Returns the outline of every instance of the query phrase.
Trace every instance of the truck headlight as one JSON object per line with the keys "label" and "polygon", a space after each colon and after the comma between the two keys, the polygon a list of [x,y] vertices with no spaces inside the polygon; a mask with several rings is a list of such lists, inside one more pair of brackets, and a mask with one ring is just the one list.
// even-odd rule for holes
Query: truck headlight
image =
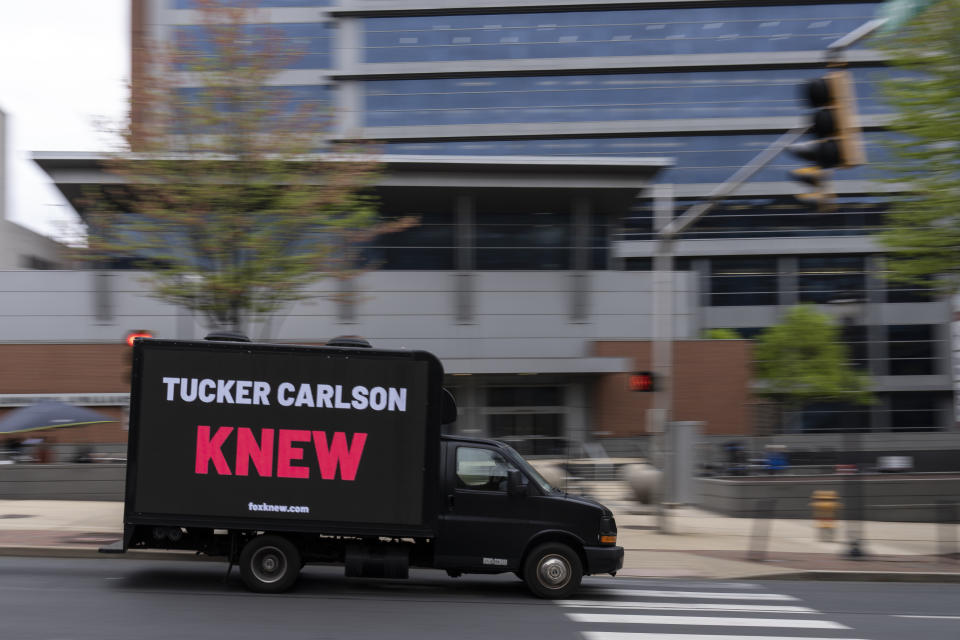
{"label": "truck headlight", "polygon": [[615,545],[617,538],[617,527],[613,515],[601,517],[599,532],[599,542],[603,545]]}

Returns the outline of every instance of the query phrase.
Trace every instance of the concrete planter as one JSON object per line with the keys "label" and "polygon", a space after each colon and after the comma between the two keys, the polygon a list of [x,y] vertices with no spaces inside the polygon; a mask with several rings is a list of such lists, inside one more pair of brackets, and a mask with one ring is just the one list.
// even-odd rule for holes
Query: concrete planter
{"label": "concrete planter", "polygon": [[[700,507],[726,515],[737,517],[756,517],[763,501],[774,500],[773,518],[810,518],[812,513],[809,503],[814,490],[834,490],[843,503],[848,502],[847,496],[849,476],[840,475],[767,478],[702,478],[698,480]],[[942,516],[942,503],[960,502],[960,474],[933,474],[899,475],[865,474],[862,479],[865,520],[900,522],[937,522]],[[847,517],[847,505],[843,504],[838,516],[841,520]]]}
{"label": "concrete planter", "polygon": [[0,465],[0,499],[27,499],[119,501],[124,499],[126,464],[39,464],[23,463]]}

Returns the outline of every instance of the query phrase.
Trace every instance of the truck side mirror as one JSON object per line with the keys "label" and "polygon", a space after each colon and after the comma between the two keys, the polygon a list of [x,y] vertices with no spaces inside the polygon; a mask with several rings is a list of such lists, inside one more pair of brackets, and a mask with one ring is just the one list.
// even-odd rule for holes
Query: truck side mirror
{"label": "truck side mirror", "polygon": [[526,495],[526,486],[523,482],[523,477],[520,471],[513,469],[507,471],[507,489],[508,495],[512,497]]}
{"label": "truck side mirror", "polygon": [[447,389],[443,387],[441,414],[441,424],[451,424],[455,422],[457,418],[457,410],[456,401],[452,393]]}

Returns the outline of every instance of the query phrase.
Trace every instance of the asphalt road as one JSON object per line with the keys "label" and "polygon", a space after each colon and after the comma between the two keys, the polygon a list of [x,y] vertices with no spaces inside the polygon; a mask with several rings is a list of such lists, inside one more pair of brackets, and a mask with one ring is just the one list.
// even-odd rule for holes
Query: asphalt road
{"label": "asphalt road", "polygon": [[512,575],[452,579],[439,572],[413,572],[409,582],[345,579],[337,569],[307,567],[294,591],[281,595],[257,595],[245,591],[236,572],[225,582],[225,564],[213,562],[145,561],[122,558],[78,559],[0,557],[0,638],[70,640],[229,638],[235,640],[374,638],[518,640],[685,640],[784,639],[957,640],[960,636],[960,584],[854,583],[771,581],[740,582],[588,578],[575,600],[559,603],[534,599]]}

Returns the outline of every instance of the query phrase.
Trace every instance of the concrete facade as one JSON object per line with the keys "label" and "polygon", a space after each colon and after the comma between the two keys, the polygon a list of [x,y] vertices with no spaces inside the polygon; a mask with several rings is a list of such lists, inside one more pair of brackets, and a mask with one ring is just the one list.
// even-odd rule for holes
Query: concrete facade
{"label": "concrete facade", "polygon": [[[353,302],[331,297],[336,291],[334,280],[321,281],[314,289],[318,297],[296,303],[284,314],[251,325],[250,335],[257,339],[319,345],[335,335],[358,334],[385,348],[430,350],[442,359],[447,375],[446,384],[457,392],[462,414],[457,426],[463,433],[484,434],[491,415],[561,414],[566,436],[579,443],[597,436],[640,436],[646,434],[646,407],[651,394],[630,393],[625,380],[631,371],[650,369],[649,348],[651,296],[649,274],[600,271],[587,273],[591,294],[585,319],[570,322],[570,274],[551,272],[478,273],[471,289],[477,311],[469,324],[456,322],[456,273],[432,273],[430,278],[408,272],[369,272],[356,279]],[[57,442],[125,442],[125,401],[129,386],[129,349],[122,341],[129,331],[146,330],[160,338],[200,339],[207,333],[202,321],[184,310],[149,297],[143,274],[127,271],[76,271],[68,272],[4,272],[7,292],[0,292],[0,306],[18,305],[18,313],[0,316],[0,363],[0,412],[48,397],[83,404],[117,417],[116,423],[71,429],[57,433]],[[743,341],[683,341],[676,343],[680,387],[676,396],[676,415],[709,423],[708,433],[745,433],[748,429],[749,342]],[[560,389],[561,403],[549,409],[535,406],[489,407],[487,389],[513,386]],[[678,273],[675,305],[678,335],[687,338],[696,334],[690,305],[692,280]],[[338,307],[348,303],[354,310],[347,322]],[[409,291],[404,284],[417,276],[418,289]]]}
{"label": "concrete facade", "polygon": [[67,265],[66,247],[51,239],[6,219],[7,187],[6,148],[6,115],[0,110],[0,270],[25,269],[45,269],[62,268]]}

